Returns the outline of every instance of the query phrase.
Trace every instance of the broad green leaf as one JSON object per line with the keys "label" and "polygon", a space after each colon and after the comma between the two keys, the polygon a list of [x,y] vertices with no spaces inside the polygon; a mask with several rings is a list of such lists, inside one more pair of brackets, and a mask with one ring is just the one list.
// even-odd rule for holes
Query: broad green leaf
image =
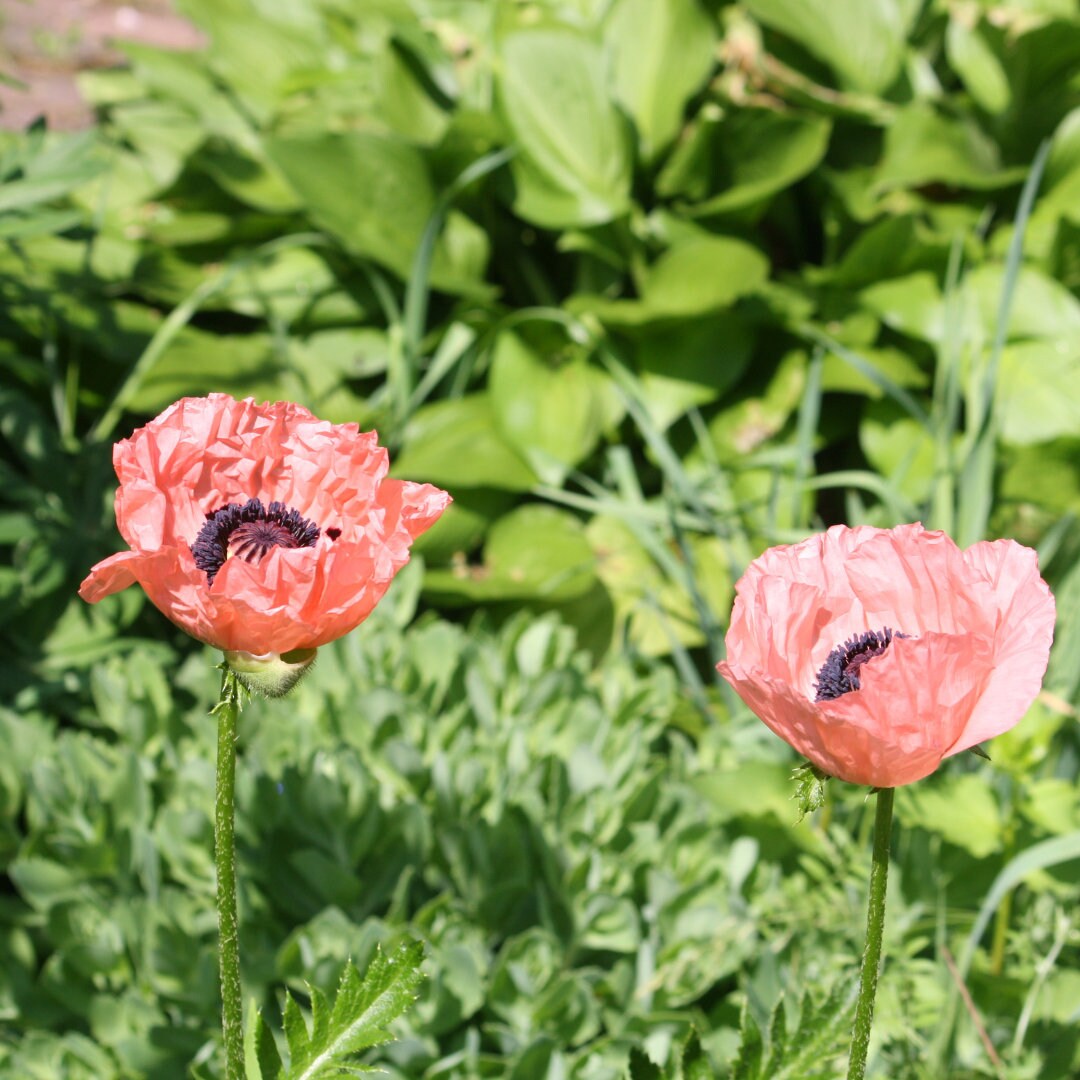
{"label": "broad green leaf", "polygon": [[919,503],[929,497],[934,477],[936,457],[932,433],[893,402],[882,400],[873,403],[865,409],[859,427],[859,440],[863,451],[872,466],[890,486],[911,502]]}
{"label": "broad green leaf", "polygon": [[530,600],[542,603],[561,603],[586,593],[595,584],[596,560],[581,523],[572,514],[545,505],[527,504],[503,516],[492,526],[484,546],[482,564],[427,571],[424,582],[425,595],[455,606],[483,601]]}
{"label": "broad green leaf", "polygon": [[[339,239],[346,248],[384,264],[404,279],[411,274],[413,259],[435,204],[435,188],[425,160],[416,147],[394,136],[365,132],[349,132],[273,137],[266,142],[267,151],[299,196],[313,222]],[[471,231],[464,246],[463,221],[459,215],[446,226],[451,239],[457,230],[457,246],[446,235],[437,246],[431,269],[431,283],[437,288],[460,292],[474,289],[486,257],[486,238]]]}
{"label": "broad green leaf", "polygon": [[[858,356],[884,377],[897,386],[909,388],[924,388],[931,378],[905,353],[893,348],[881,349],[864,347],[858,350]],[[885,397],[885,391],[880,385],[845,361],[842,357],[830,351],[825,357],[822,372],[822,391],[857,393],[875,399]]]}
{"label": "broad green leaf", "polygon": [[1080,342],[1074,337],[1023,342],[1007,346],[1002,352],[996,404],[1003,439],[1015,444],[1025,445],[1049,442],[1061,437],[1080,438]]}
{"label": "broad green leaf", "polygon": [[231,95],[216,83],[202,55],[191,52],[168,50],[128,41],[122,43],[122,51],[131,62],[139,82],[155,96],[176,102],[197,118],[206,133],[245,147],[254,146],[257,141],[248,118]]}
{"label": "broad green leaf", "polygon": [[700,237],[679,245],[664,254],[651,269],[643,288],[642,303],[652,316],[691,316],[728,306],[736,299],[753,291],[768,278],[768,261],[760,252],[741,242],[724,237]]}
{"label": "broad green leaf", "polygon": [[[1002,470],[998,488],[999,511],[1002,515],[1015,514],[1029,521],[1035,517],[1037,529],[1080,506],[1080,440],[1065,439],[1008,448],[1001,458]],[[994,531],[994,535],[1010,535],[1023,536],[1028,540],[1018,520],[1012,527]],[[1039,515],[1045,515],[1046,521],[1038,523]]]}
{"label": "broad green leaf", "polygon": [[[736,768],[701,774],[694,779],[694,786],[709,802],[722,821],[741,816],[756,817],[770,817],[778,824],[785,827],[794,825],[799,814],[795,801],[796,786],[791,777],[791,764],[760,761],[744,761]],[[751,791],[755,792],[754,798],[748,797]]]}
{"label": "broad green leaf", "polygon": [[659,4],[652,0],[617,0],[610,10],[605,25],[605,37],[612,49],[614,90],[617,99],[634,121],[638,133],[641,157],[647,161],[653,158],[679,133],[687,100],[699,90],[713,65],[716,25],[695,0],[667,0]]}
{"label": "broad green leaf", "polygon": [[765,388],[759,395],[744,398],[719,411],[709,423],[709,431],[721,461],[736,464],[785,426],[800,402],[806,382],[806,356],[798,351],[793,351],[783,357]]}
{"label": "broad green leaf", "polygon": [[261,125],[266,124],[289,93],[291,81],[318,66],[326,51],[325,32],[313,8],[306,4],[270,5],[249,0],[230,0],[226,4],[211,0],[184,0],[185,11],[211,38],[204,62],[209,70],[231,90],[233,98]]}
{"label": "broad green leaf", "polygon": [[416,69],[420,61],[398,41],[391,39],[384,43],[376,57],[376,75],[379,97],[379,110],[395,132],[411,139],[422,145],[430,145],[439,141],[451,123],[451,114],[437,104],[424,85],[424,80],[431,81],[429,72],[418,75]]}
{"label": "broad green leaf", "polygon": [[957,9],[951,12],[946,33],[946,48],[950,66],[962,79],[969,92],[980,107],[992,114],[1000,114],[1009,106],[1011,93],[1008,76],[1001,62],[988,41],[980,25],[970,25],[966,14]]}
{"label": "broad green leaf", "polygon": [[516,491],[531,490],[538,478],[499,431],[490,396],[485,393],[433,403],[418,410],[406,427],[404,449],[394,462],[395,475],[441,484],[452,491],[459,487],[484,487]]}
{"label": "broad green leaf", "polygon": [[1044,777],[1026,784],[1025,797],[1020,809],[1024,817],[1042,832],[1052,836],[1080,831],[1080,802],[1075,784],[1060,777]]}
{"label": "broad green leaf", "polygon": [[620,417],[612,414],[619,405],[608,376],[579,356],[547,362],[516,333],[505,331],[498,336],[494,348],[489,379],[489,392],[498,430],[544,483],[561,486],[570,468],[579,464],[596,446],[603,431]]}
{"label": "broad green leaf", "polygon": [[738,299],[759,289],[767,280],[769,269],[768,261],[760,251],[742,241],[720,236],[694,235],[665,252],[650,269],[643,283],[640,300],[610,300],[582,295],[572,298],[568,306],[575,311],[589,311],[611,326],[631,328],[666,319],[687,319],[728,308]]}
{"label": "broad green leaf", "polygon": [[[1080,301],[1066,288],[1037,267],[1027,265],[1019,267],[1007,330],[1007,339],[1013,341],[1029,338],[1071,340],[1080,335]],[[964,280],[964,287],[988,340],[996,328],[1005,282],[1005,268],[995,263],[986,263],[974,269]]]}
{"label": "broad green leaf", "polygon": [[[943,273],[948,259],[948,243],[928,225],[914,215],[888,216],[859,230],[837,264],[820,272],[820,276],[831,284],[844,289],[857,289],[877,283],[908,276],[919,270]],[[819,271],[810,276],[816,280]]]}
{"label": "broad green leaf", "polygon": [[831,67],[844,87],[870,93],[881,93],[890,87],[898,76],[905,56],[907,34],[921,5],[915,0],[746,0],[745,6],[750,13],[768,26],[787,36]]}
{"label": "broad green leaf", "polygon": [[142,161],[160,189],[165,189],[177,179],[187,160],[205,138],[205,133],[198,121],[174,102],[137,101],[121,105],[111,111],[110,120]]}
{"label": "broad green leaf", "polygon": [[898,818],[906,828],[918,827],[940,836],[948,842],[963,848],[976,858],[985,858],[1002,849],[1003,839],[1001,810],[992,789],[982,777],[972,774],[943,774],[933,782],[904,787],[897,793],[896,810]]}
{"label": "broad green leaf", "polygon": [[1066,115],[1054,132],[1043,178],[1042,191],[1033,213],[1033,222],[1045,217],[1052,220],[1063,215],[1075,221],[1078,216],[1077,207],[1080,203],[1080,106]]}
{"label": "broad green leaf", "polygon": [[718,314],[647,327],[636,340],[636,354],[645,405],[658,429],[664,430],[692,407],[706,405],[719,400],[741,377],[749,363],[755,337],[748,322],[731,311]]}
{"label": "broad green leaf", "polygon": [[50,202],[75,190],[97,177],[106,167],[108,156],[95,131],[88,131],[49,140],[24,163],[22,178],[8,179],[0,184],[0,214]]}
{"label": "broad green leaf", "polygon": [[305,206],[304,192],[297,192],[290,183],[285,172],[261,146],[240,146],[215,139],[202,146],[192,161],[192,166],[208,174],[221,189],[252,208],[269,213],[291,213],[299,210]]}
{"label": "broad green leaf", "polygon": [[[611,515],[599,514],[588,523],[587,536],[596,558],[597,574],[612,599],[616,619],[635,646],[647,655],[667,655],[678,645],[696,646],[705,642],[700,614],[687,590],[680,582],[670,580],[649,552],[626,524]],[[714,601],[717,608],[723,607],[726,583],[723,573],[714,573],[697,583],[707,600]],[[716,560],[714,550],[695,550],[699,562],[708,562],[714,572],[722,566],[722,555]]]}
{"label": "broad green leaf", "polygon": [[624,124],[612,100],[606,61],[600,45],[570,29],[539,29],[512,33],[503,40],[499,49],[498,98],[501,114],[520,151],[511,164],[515,188],[514,207],[519,216],[538,225],[555,228],[602,224],[624,214],[629,207],[630,160]]}
{"label": "broad green leaf", "polygon": [[824,117],[747,109],[734,112],[719,119],[700,116],[688,136],[672,154],[658,178],[658,192],[691,200],[690,212],[696,217],[731,214],[757,206],[790,186],[817,167],[826,153],[832,129],[830,122]]}
{"label": "broad green leaf", "polygon": [[141,380],[127,404],[131,410],[153,415],[180,397],[223,390],[241,398],[252,394],[260,400],[278,400],[293,396],[286,387],[288,366],[278,353],[271,338],[263,334],[224,336],[187,328],[177,335],[164,353]]}
{"label": "broad green leaf", "polygon": [[884,151],[875,173],[875,188],[880,192],[901,188],[915,188],[936,183],[977,190],[992,189],[1019,182],[1024,178],[1025,169],[1002,168],[999,147],[970,120],[949,117],[924,104],[911,104],[901,110],[886,131]]}
{"label": "broad green leaf", "polygon": [[482,488],[470,488],[455,485],[453,502],[434,525],[414,542],[412,551],[425,559],[429,565],[435,566],[447,563],[460,554],[469,552],[478,547],[487,531],[496,520],[511,509],[516,500],[512,492]]}
{"label": "broad green leaf", "polygon": [[924,341],[939,342],[943,340],[946,322],[945,302],[935,277],[925,271],[881,282],[864,289],[859,295],[860,303],[878,316],[887,327]]}

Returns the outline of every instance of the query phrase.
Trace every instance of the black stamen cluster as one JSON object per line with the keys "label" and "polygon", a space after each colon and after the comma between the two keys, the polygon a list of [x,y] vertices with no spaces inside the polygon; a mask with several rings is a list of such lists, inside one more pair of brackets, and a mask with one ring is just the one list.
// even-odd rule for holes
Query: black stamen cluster
{"label": "black stamen cluster", "polygon": [[251,498],[244,504],[230,503],[207,515],[207,519],[191,547],[196,565],[207,574],[208,582],[212,582],[228,557],[230,537],[242,529],[242,535],[234,553],[249,562],[261,559],[275,546],[312,547],[319,537],[321,529],[282,502],[272,502],[265,508],[259,499]]}
{"label": "black stamen cluster", "polygon": [[894,632],[887,627],[878,631],[869,631],[856,635],[832,650],[817,676],[815,701],[831,700],[860,687],[859,670],[867,661],[884,653],[894,637],[902,638],[907,635]]}

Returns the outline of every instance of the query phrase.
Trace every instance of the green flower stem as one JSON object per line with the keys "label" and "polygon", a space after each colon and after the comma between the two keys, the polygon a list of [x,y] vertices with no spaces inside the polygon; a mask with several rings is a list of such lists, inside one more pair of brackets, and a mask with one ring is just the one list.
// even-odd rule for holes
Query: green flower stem
{"label": "green flower stem", "polygon": [[865,1072],[881,958],[894,797],[894,789],[882,788],[877,794],[872,863],[870,878],[866,937],[847,1074],[847,1080],[862,1080]]}
{"label": "green flower stem", "polygon": [[237,724],[242,689],[236,677],[230,670],[225,670],[220,699],[214,711],[218,719],[215,820],[215,857],[217,881],[217,904],[219,939],[219,964],[222,999],[223,1038],[226,1058],[226,1080],[244,1080],[244,1060],[242,1018],[242,998],[238,930],[234,817]]}

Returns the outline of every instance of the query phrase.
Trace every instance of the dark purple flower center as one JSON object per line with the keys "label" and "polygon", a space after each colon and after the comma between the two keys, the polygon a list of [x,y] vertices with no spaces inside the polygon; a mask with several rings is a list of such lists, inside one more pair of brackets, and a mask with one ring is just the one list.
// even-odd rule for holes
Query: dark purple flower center
{"label": "dark purple flower center", "polygon": [[230,503],[209,514],[191,548],[197,567],[205,572],[210,584],[230,556],[239,557],[248,562],[258,562],[274,547],[296,548],[313,546],[321,534],[319,527],[301,516],[297,511],[280,502],[272,502],[265,507],[259,499],[251,498],[246,504]]}
{"label": "dark purple flower center", "polygon": [[849,692],[860,688],[859,672],[863,665],[886,651],[893,638],[903,638],[907,635],[886,628],[876,631],[868,631],[854,636],[832,650],[818,674],[815,686],[815,701],[831,700]]}

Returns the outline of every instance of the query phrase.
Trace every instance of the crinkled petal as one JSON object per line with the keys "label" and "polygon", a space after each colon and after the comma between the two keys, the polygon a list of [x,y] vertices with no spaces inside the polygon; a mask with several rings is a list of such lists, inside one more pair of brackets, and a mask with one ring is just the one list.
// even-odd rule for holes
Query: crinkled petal
{"label": "crinkled petal", "polygon": [[[726,642],[728,659],[718,667],[742,698],[770,728],[826,772],[852,782],[888,787],[912,782],[933,771],[941,759],[1011,728],[1023,715],[1039,690],[1052,639],[1055,603],[1039,574],[1035,553],[1011,541],[977,544],[963,553],[947,535],[914,524],[887,530],[838,526],[798,544],[770,549],[752,563],[736,586],[736,599]],[[856,634],[888,627],[900,634],[883,654],[866,662],[860,672],[860,688],[829,701],[813,701],[817,674],[832,650]]]}
{"label": "crinkled petal", "polygon": [[[114,462],[120,483],[116,501],[118,527],[132,548],[95,566],[80,592],[91,602],[138,581],[165,615],[196,637],[225,651],[258,655],[318,647],[350,631],[369,614],[409,555],[410,544],[443,512],[451,497],[430,485],[387,479],[388,459],[374,432],[361,433],[355,424],[332,425],[291,403],[260,404],[215,393],[205,398],[184,398],[114,448]],[[212,582],[195,564],[190,547],[210,514],[229,503],[244,503],[253,498],[263,503],[282,502],[321,530],[313,547],[275,548],[255,563],[228,557]]]}
{"label": "crinkled petal", "polygon": [[385,516],[382,527],[385,540],[388,546],[397,549],[403,544],[406,550],[412,542],[436,521],[450,503],[450,496],[444,491],[432,485],[392,479],[386,479],[380,485],[376,499],[376,505],[384,510]]}
{"label": "crinkled petal", "polygon": [[79,587],[79,594],[82,599],[90,603],[96,603],[103,599],[136,583],[137,578],[132,564],[145,557],[136,551],[123,551],[110,556],[94,566]]}
{"label": "crinkled petal", "polygon": [[383,544],[361,541],[352,545],[340,541],[325,549],[275,549],[256,565],[230,558],[214,580],[213,592],[217,600],[217,633],[222,648],[258,654],[316,648],[348,633],[367,618],[409,556],[406,549],[397,560]]}
{"label": "crinkled petal", "polygon": [[112,593],[136,583],[140,584],[153,604],[172,621],[194,637],[219,648],[225,647],[218,629],[217,610],[209,591],[205,586],[205,574],[196,567],[190,549],[162,548],[153,552],[121,552],[95,565],[80,587],[80,597],[94,604]]}
{"label": "crinkled petal", "polygon": [[[121,486],[117,504],[118,523],[126,541],[135,548],[188,543],[198,534],[206,515],[229,503],[258,498],[265,502],[282,501],[324,528],[337,527],[347,534],[363,510],[372,503],[389,466],[386,450],[378,446],[376,432],[360,433],[355,424],[334,425],[320,420],[298,405],[285,402],[257,405],[250,399],[237,402],[227,395],[213,393],[206,398],[184,398],[114,448],[114,462]],[[166,495],[164,503],[154,493]]]}
{"label": "crinkled petal", "polygon": [[942,759],[942,751],[930,744],[917,746],[901,758],[887,740],[871,727],[852,723],[849,717],[831,714],[820,709],[788,685],[757,677],[730,668],[723,673],[747,705],[781,738],[828,775],[853,783],[889,787],[912,782],[934,771]]}
{"label": "crinkled petal", "polygon": [[1055,601],[1045,581],[1040,577],[1036,552],[1010,540],[975,544],[965,552],[965,558],[982,576],[988,588],[998,629],[994,644],[994,663],[985,691],[975,708],[968,724],[949,753],[954,754],[1010,730],[1023,717],[1039,692],[1048,663],[1056,615]]}

